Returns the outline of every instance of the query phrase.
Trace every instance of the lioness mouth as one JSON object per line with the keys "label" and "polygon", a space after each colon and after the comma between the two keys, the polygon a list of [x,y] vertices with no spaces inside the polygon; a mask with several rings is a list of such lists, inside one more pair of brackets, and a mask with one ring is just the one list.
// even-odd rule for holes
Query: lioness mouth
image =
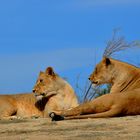
{"label": "lioness mouth", "polygon": [[41,93],[40,95],[45,96],[45,93]]}
{"label": "lioness mouth", "polygon": [[36,99],[39,101],[40,100],[42,100],[43,96],[41,95],[36,95]]}
{"label": "lioness mouth", "polygon": [[93,84],[98,84],[98,81],[92,81]]}

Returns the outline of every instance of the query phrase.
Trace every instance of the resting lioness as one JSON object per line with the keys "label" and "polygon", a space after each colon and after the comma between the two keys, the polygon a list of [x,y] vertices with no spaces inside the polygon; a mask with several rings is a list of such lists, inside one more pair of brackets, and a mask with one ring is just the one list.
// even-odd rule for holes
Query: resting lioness
{"label": "resting lioness", "polygon": [[21,117],[25,118],[23,117],[39,116],[43,116],[43,112],[37,107],[39,106],[35,106],[36,100],[36,99],[33,93],[29,93],[31,94],[21,94],[5,95],[0,95],[0,119],[8,119],[17,117]]}
{"label": "resting lioness", "polygon": [[103,58],[103,60],[96,66],[95,70],[91,75],[89,79],[90,79],[92,83],[96,84],[111,83],[113,84],[111,91],[112,94],[107,94],[99,97],[91,101],[82,104],[75,108],[71,110],[61,111],[56,111],[50,115],[53,119],[53,120],[66,119],[77,119],[107,117],[123,116],[128,115],[139,115],[140,113],[140,69],[131,65],[112,59],[108,58]]}
{"label": "resting lioness", "polygon": [[94,71],[90,76],[89,81],[90,79],[92,83],[96,85],[99,85],[108,83],[112,85],[110,93],[115,93],[127,91],[132,90],[138,88],[140,88],[140,68],[138,68],[134,66],[127,63],[110,58],[103,58],[103,60],[98,64],[97,65]]}
{"label": "resting lioness", "polygon": [[[7,119],[15,117],[30,117],[34,116],[41,117],[47,117],[49,111],[52,111],[56,109],[68,109],[74,107],[76,107],[78,104],[76,96],[73,90],[69,84],[64,80],[54,73],[53,69],[49,67],[46,71],[45,73],[41,72],[38,79],[33,91],[36,93],[25,94],[3,95],[0,95],[0,119]],[[42,94],[43,92],[43,96],[37,96],[38,95]],[[49,92],[49,94],[47,97],[47,93]],[[45,91],[48,89],[49,89],[49,91]],[[37,90],[37,94],[36,92]]]}
{"label": "resting lioness", "polygon": [[37,81],[35,87],[34,85],[33,91],[37,99],[38,100],[42,100],[43,98],[47,98],[48,100],[45,106],[44,111],[44,117],[47,117],[50,112],[57,110],[64,110],[73,108],[77,106],[78,106],[78,101],[73,89],[72,88],[65,80],[61,78],[54,72],[53,68],[49,67],[48,67],[45,72],[40,72],[40,74]]}

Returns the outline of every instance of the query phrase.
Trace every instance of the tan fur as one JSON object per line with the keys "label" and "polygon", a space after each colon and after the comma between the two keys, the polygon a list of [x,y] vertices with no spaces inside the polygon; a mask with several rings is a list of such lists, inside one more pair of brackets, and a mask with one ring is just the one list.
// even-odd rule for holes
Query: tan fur
{"label": "tan fur", "polygon": [[97,65],[94,71],[91,75],[89,79],[90,79],[92,83],[97,85],[104,84],[108,83],[112,85],[110,93],[115,93],[127,91],[138,88],[140,88],[140,69],[134,66],[117,60],[109,58],[103,58],[103,60],[98,64]]}
{"label": "tan fur", "polygon": [[[32,116],[39,117],[48,117],[48,113],[57,109],[58,110],[67,109],[75,107],[78,105],[78,102],[75,94],[71,86],[64,80],[54,73],[53,70],[52,68],[48,68],[45,73],[41,72],[39,76],[36,84],[33,91],[36,93],[24,94],[4,95],[0,95],[0,119],[10,119],[18,117],[23,117],[21,118],[28,117],[34,117]],[[41,79],[44,81],[40,82],[40,80]],[[52,70],[52,71],[50,71],[48,70]],[[42,94],[43,92],[43,96]],[[36,98],[35,96],[36,94]]]}
{"label": "tan fur", "polygon": [[0,119],[14,118],[10,116],[12,116],[16,115],[18,117],[29,117],[34,116],[38,117],[39,116],[43,116],[43,112],[36,106],[35,107],[36,100],[33,93],[29,93],[31,94],[23,94],[7,95],[0,95]]}
{"label": "tan fur", "polygon": [[73,108],[77,106],[78,106],[78,101],[76,96],[72,88],[66,81],[61,78],[56,74],[54,72],[52,68],[51,67],[47,68],[45,73],[41,71],[37,81],[36,85],[35,85],[33,90],[35,94],[37,99],[39,98],[39,100],[43,98],[43,97],[48,98],[48,100],[44,110],[44,115],[45,117],[48,116],[49,113],[55,110],[64,110]]}
{"label": "tan fur", "polygon": [[75,108],[70,110],[64,111],[58,112],[60,111],[54,112],[58,115],[63,115],[65,120],[70,119],[77,119],[94,118],[98,118],[113,117],[117,116],[134,115],[139,115],[140,113],[140,89],[134,89],[136,90],[124,92],[124,94],[120,93],[120,92],[116,94],[107,94],[99,97],[89,102],[84,103]]}
{"label": "tan fur", "polygon": [[139,115],[140,113],[140,69],[136,67],[123,62],[118,61],[113,59],[105,58],[96,66],[96,67],[94,72],[91,74],[90,78],[91,82],[98,85],[106,83],[110,83],[112,84],[111,93],[113,94],[107,94],[99,97],[91,101],[82,104],[75,108],[71,110],[64,111],[60,111],[54,112],[58,115],[60,115],[64,116],[64,119],[77,119],[92,118],[113,117],[117,116],[134,115]]}

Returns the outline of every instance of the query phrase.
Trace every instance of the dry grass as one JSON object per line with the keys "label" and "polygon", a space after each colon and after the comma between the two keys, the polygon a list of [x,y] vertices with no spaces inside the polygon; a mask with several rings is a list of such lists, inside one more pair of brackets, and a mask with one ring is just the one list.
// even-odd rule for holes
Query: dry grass
{"label": "dry grass", "polygon": [[4,121],[0,120],[0,139],[3,140],[39,140],[37,139],[44,140],[74,140],[72,139],[81,140],[87,140],[91,139],[98,140],[116,140],[120,139],[127,140],[139,140],[140,138],[140,116],[129,116],[127,117],[117,118],[97,119],[74,120],[55,122],[51,122],[51,120],[49,119],[28,119],[22,120]]}

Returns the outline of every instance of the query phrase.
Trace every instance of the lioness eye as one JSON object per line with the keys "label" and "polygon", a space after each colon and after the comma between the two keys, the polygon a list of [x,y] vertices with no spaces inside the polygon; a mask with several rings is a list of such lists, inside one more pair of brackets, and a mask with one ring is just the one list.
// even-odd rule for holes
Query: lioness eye
{"label": "lioness eye", "polygon": [[43,82],[43,79],[40,79],[40,82]]}

